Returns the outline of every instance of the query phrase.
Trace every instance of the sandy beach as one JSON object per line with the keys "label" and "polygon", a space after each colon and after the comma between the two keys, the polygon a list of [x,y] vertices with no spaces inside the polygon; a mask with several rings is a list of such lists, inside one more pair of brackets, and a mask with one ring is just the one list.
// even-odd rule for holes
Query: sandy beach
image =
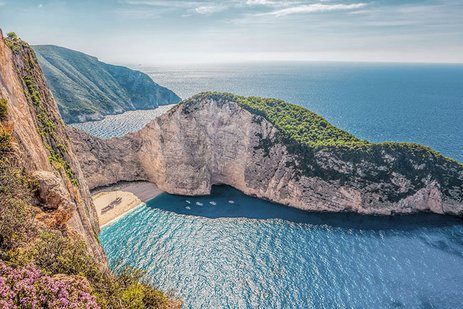
{"label": "sandy beach", "polygon": [[125,182],[109,186],[96,189],[92,192],[92,196],[98,215],[100,228],[105,225],[116,219],[125,213],[135,208],[141,204],[153,198],[162,193],[154,184],[147,182]]}

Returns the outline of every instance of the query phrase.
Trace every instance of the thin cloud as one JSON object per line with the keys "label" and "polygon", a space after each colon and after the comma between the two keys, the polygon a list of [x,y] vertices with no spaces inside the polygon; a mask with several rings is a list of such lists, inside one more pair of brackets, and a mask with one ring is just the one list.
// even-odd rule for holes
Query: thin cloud
{"label": "thin cloud", "polygon": [[206,15],[211,14],[225,10],[226,8],[222,6],[199,6],[201,7],[196,7],[195,10],[198,14]]}
{"label": "thin cloud", "polygon": [[154,7],[174,9],[185,10],[187,14],[180,15],[184,17],[189,16],[194,12],[203,15],[207,15],[222,11],[228,8],[226,5],[216,5],[214,1],[176,1],[154,0],[125,0],[124,3],[129,5],[136,6]]}
{"label": "thin cloud", "polygon": [[117,9],[113,11],[113,13],[121,17],[133,20],[137,20],[150,19],[162,17],[166,12],[168,10],[167,8],[161,9],[149,9],[132,8],[128,9]]}
{"label": "thin cloud", "polygon": [[[304,1],[299,0],[289,1],[264,0],[250,0],[242,1],[244,0],[240,0],[236,2],[247,5],[249,7],[266,7],[281,8],[285,8],[304,4]],[[318,1],[322,1],[324,0],[320,0]]]}
{"label": "thin cloud", "polygon": [[273,5],[277,3],[276,1],[266,0],[247,0],[246,3],[246,4],[251,5]]}
{"label": "thin cloud", "polygon": [[368,4],[366,3],[339,4],[328,4],[316,3],[318,4],[300,5],[282,9],[275,10],[270,12],[255,14],[255,16],[272,16],[281,17],[289,15],[298,14],[305,14],[325,12],[336,11],[343,11],[359,9],[364,7]]}
{"label": "thin cloud", "polygon": [[177,1],[155,0],[127,0],[122,3],[124,3],[129,5],[140,6],[147,6],[160,7],[181,8],[189,8],[201,5],[201,2],[197,1]]}
{"label": "thin cloud", "polygon": [[224,10],[228,8],[244,8],[266,6],[276,8],[288,7],[303,3],[301,0],[293,1],[259,0],[240,0],[224,1],[204,0],[202,1],[186,0],[171,1],[167,0],[120,0],[122,3],[135,6],[142,6],[165,7],[176,8],[195,9],[197,8],[201,10],[214,10],[212,11]]}

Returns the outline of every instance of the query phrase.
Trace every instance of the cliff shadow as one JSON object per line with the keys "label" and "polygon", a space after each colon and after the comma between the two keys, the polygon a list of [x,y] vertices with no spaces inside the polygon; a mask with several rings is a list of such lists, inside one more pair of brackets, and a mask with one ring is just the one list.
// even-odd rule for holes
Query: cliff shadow
{"label": "cliff shadow", "polygon": [[316,225],[325,225],[342,228],[372,230],[410,230],[422,228],[447,227],[458,225],[463,225],[463,219],[454,217],[426,213],[409,215],[380,216],[362,215],[351,213],[321,213],[309,212],[248,196],[230,186],[213,186],[212,190],[210,195],[197,197],[173,195],[164,193],[147,202],[148,207],[172,212],[183,215],[196,216],[214,219],[219,218],[244,218],[264,220],[279,219],[296,223]]}

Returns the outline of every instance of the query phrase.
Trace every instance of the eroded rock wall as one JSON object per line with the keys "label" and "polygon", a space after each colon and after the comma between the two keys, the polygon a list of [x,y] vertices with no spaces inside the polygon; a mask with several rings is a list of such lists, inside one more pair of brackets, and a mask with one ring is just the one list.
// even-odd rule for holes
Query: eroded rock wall
{"label": "eroded rock wall", "polygon": [[232,186],[247,194],[301,209],[312,211],[349,211],[367,214],[411,213],[421,211],[459,215],[463,215],[463,168],[459,164],[426,157],[415,158],[408,149],[392,146],[375,146],[368,150],[326,147],[317,149],[307,149],[303,157],[295,153],[293,142],[284,139],[277,128],[263,117],[250,112],[237,103],[226,99],[222,100],[212,97],[202,96],[181,104],[162,116],[154,120],[141,130],[123,137],[103,141],[75,131],[72,135],[79,159],[90,187],[94,187],[125,180],[147,180],[156,184],[160,189],[173,194],[190,195],[208,195],[213,184],[224,184]]}

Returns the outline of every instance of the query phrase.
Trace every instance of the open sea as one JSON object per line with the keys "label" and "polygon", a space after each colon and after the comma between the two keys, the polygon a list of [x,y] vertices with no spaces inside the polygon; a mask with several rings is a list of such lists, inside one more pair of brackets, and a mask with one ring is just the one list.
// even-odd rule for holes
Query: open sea
{"label": "open sea", "polygon": [[[372,217],[349,214],[318,214],[308,213],[246,196],[230,187],[214,187],[211,196],[189,197],[162,194],[101,230],[100,239],[113,268],[120,263],[128,263],[146,271],[145,280],[182,298],[186,308],[463,308],[463,219],[433,215],[421,215],[390,217]],[[425,144],[459,161],[463,161],[463,65],[307,63],[248,64],[169,67],[136,67],[152,76],[156,82],[173,90],[183,98],[208,90],[233,92],[237,94],[275,97],[302,105],[318,113],[334,124],[362,138],[374,141],[410,141]],[[149,120],[134,113],[115,116],[111,121],[123,123],[124,130],[115,133],[106,123],[93,122],[89,131],[96,136],[109,137],[137,129]]]}

